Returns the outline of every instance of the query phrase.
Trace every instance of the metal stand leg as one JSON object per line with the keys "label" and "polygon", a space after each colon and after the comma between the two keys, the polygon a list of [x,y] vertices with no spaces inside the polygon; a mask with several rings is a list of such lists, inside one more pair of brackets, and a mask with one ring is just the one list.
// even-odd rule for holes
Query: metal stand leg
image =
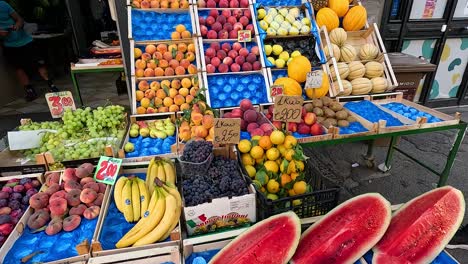
{"label": "metal stand leg", "polygon": [[375,162],[373,154],[373,150],[375,141],[374,140],[370,140],[366,143],[368,144],[368,149],[366,155],[363,156],[364,159],[368,168],[371,168],[375,167]]}
{"label": "metal stand leg", "polygon": [[449,176],[456,157],[457,153],[465,135],[466,130],[466,126],[459,128],[459,130],[457,136],[448,155],[446,164],[443,171],[440,175],[440,178],[438,183],[438,187],[440,187],[446,185],[446,182]]}
{"label": "metal stand leg", "polygon": [[386,172],[390,170],[391,168],[391,164],[393,156],[394,150],[394,146],[395,148],[398,138],[399,137],[392,136],[391,139],[390,144],[388,149],[386,158],[385,162],[379,165],[378,167],[382,172]]}
{"label": "metal stand leg", "polygon": [[72,71],[71,70],[71,75],[73,86],[74,84],[75,91],[78,96],[78,100],[79,100],[81,106],[83,106],[83,102],[80,91],[78,83],[74,72]]}

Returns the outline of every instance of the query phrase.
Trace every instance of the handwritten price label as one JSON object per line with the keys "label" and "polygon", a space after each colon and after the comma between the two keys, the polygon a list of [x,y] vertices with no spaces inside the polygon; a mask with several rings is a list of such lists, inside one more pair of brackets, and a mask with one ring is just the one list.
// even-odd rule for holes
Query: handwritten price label
{"label": "handwritten price label", "polygon": [[321,70],[314,70],[316,71],[308,72],[307,75],[305,87],[307,89],[312,89],[319,88],[322,86],[323,80],[323,71]]}
{"label": "handwritten price label", "polygon": [[241,120],[238,118],[215,118],[214,123],[214,142],[220,144],[238,144],[240,140],[240,128]]}
{"label": "handwritten price label", "polygon": [[75,104],[72,93],[69,91],[62,91],[64,92],[49,93],[45,94],[45,97],[49,107],[51,114],[53,118],[58,118],[62,117],[63,114],[66,109],[70,109],[74,110],[76,109]]}
{"label": "handwritten price label", "polygon": [[252,41],[251,32],[250,30],[239,30],[238,33],[238,42],[250,42]]}
{"label": "handwritten price label", "polygon": [[274,97],[279,95],[283,95],[283,93],[284,85],[272,85],[270,88],[271,92],[271,96]]}
{"label": "handwritten price label", "polygon": [[300,96],[289,96],[281,95],[275,97],[274,111],[273,116],[273,121],[292,122],[301,122],[302,107],[304,99]]}
{"label": "handwritten price label", "polygon": [[98,163],[94,177],[95,180],[102,183],[110,185],[114,185],[115,182],[122,163],[122,159],[119,159],[105,156],[101,156],[101,157]]}

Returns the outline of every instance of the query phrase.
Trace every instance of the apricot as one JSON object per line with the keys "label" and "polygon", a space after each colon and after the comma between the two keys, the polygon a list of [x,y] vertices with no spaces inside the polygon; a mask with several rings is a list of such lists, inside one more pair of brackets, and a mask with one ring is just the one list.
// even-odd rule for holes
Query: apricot
{"label": "apricot", "polygon": [[60,218],[53,218],[49,223],[46,229],[45,228],[45,233],[48,235],[53,235],[59,233],[62,229],[62,219]]}
{"label": "apricot", "polygon": [[195,59],[195,53],[191,51],[189,51],[185,54],[185,58],[191,62],[193,62]]}
{"label": "apricot", "polygon": [[162,99],[166,98],[167,96],[166,91],[165,93],[164,89],[158,89],[156,92],[156,97]]}
{"label": "apricot", "polygon": [[178,24],[175,29],[176,29],[177,32],[181,33],[186,30],[186,27],[182,24]]}
{"label": "apricot", "polygon": [[167,44],[158,44],[157,49],[157,51],[161,53],[162,54],[166,52],[167,50]]}
{"label": "apricot", "polygon": [[63,220],[63,230],[68,232],[73,230],[77,228],[80,225],[81,221],[81,217],[78,215],[71,215],[69,216]]}
{"label": "apricot", "polygon": [[158,109],[159,113],[162,113],[169,112],[169,108],[165,106],[161,107]]}
{"label": "apricot", "polygon": [[178,9],[179,7],[179,3],[176,1],[175,1],[171,3],[170,6],[170,7],[174,9]]}
{"label": "apricot", "polygon": [[191,115],[191,121],[197,126],[201,124],[203,117],[204,116],[200,113],[194,112],[192,110]]}
{"label": "apricot", "polygon": [[197,69],[195,65],[191,64],[188,68],[188,70],[187,68],[189,74],[195,74],[197,73]]}
{"label": "apricot", "polygon": [[36,210],[29,218],[27,224],[29,228],[33,229],[37,229],[44,226],[50,219],[50,217],[49,213],[45,210]]}
{"label": "apricot", "polygon": [[185,59],[182,59],[179,64],[181,66],[186,69],[188,69],[188,68],[190,65],[191,64],[189,60]]}
{"label": "apricot", "polygon": [[73,206],[78,206],[81,202],[80,200],[81,190],[77,189],[72,189],[74,190],[71,190],[67,193],[65,198],[67,201],[68,205]]}
{"label": "apricot", "polygon": [[156,50],[156,46],[152,44],[150,44],[145,47],[145,52],[151,54],[153,54]]}
{"label": "apricot", "polygon": [[145,80],[141,81],[138,84],[138,88],[139,90],[144,92],[144,91],[148,90],[150,86],[148,82]]}
{"label": "apricot", "polygon": [[186,43],[179,43],[178,46],[178,51],[180,51],[184,53],[187,51],[187,47],[188,48]]}
{"label": "apricot", "polygon": [[180,88],[178,91],[180,95],[184,97],[184,102],[185,100],[185,98],[188,94],[189,96],[189,90],[186,88]]}
{"label": "apricot", "polygon": [[179,110],[179,106],[175,105],[171,105],[169,108],[169,112],[178,112]]}
{"label": "apricot", "polygon": [[59,184],[58,183],[54,183],[50,185],[45,191],[45,193],[49,195],[49,196],[57,192],[61,189]]}
{"label": "apricot", "polygon": [[137,108],[137,114],[145,114],[146,112],[146,108],[141,106],[140,106],[138,107]]}
{"label": "apricot", "polygon": [[139,59],[135,61],[135,68],[138,69],[145,69],[147,65],[147,63],[141,59]]}
{"label": "apricot", "polygon": [[178,91],[176,89],[172,88],[170,88],[169,91],[169,96],[170,98],[174,98],[178,93]]}
{"label": "apricot", "polygon": [[148,68],[144,70],[144,76],[147,77],[154,77],[155,75],[155,73],[153,69],[152,68]]}
{"label": "apricot", "polygon": [[150,68],[154,70],[157,66],[156,61],[154,60],[150,60],[147,64],[147,68]]}
{"label": "apricot", "polygon": [[143,98],[140,102],[141,106],[145,108],[148,108],[149,107],[151,102],[150,99],[145,97],[146,98]]}
{"label": "apricot", "polygon": [[168,60],[162,59],[164,60],[160,60],[159,63],[159,67],[161,67],[163,69],[167,68],[168,66],[169,68],[169,64]]}
{"label": "apricot", "polygon": [[184,78],[181,80],[181,84],[183,88],[187,88],[187,89],[191,87],[192,85],[192,83],[190,79],[188,78]]}
{"label": "apricot", "polygon": [[154,0],[150,2],[150,7],[153,8],[159,8],[160,6],[159,1]]}
{"label": "apricot", "polygon": [[166,68],[165,71],[165,76],[173,76],[174,74],[174,69],[170,68]]}
{"label": "apricot", "polygon": [[168,46],[168,52],[172,53],[171,54],[171,57],[173,52],[177,52],[178,50],[177,44],[172,44]]}
{"label": "apricot", "polygon": [[146,0],[144,0],[140,2],[140,3],[142,9],[146,9],[150,8],[150,2]]}
{"label": "apricot", "polygon": [[147,115],[148,114],[157,113],[157,110],[152,107],[148,107],[146,110]]}
{"label": "apricot", "polygon": [[191,139],[191,135],[190,131],[183,131],[185,132],[180,132],[179,134],[179,138],[184,141],[187,141]]}
{"label": "apricot", "polygon": [[158,107],[162,106],[163,102],[163,100],[161,98],[157,97],[155,98],[154,99],[154,104],[157,108]]}
{"label": "apricot", "polygon": [[95,218],[99,215],[100,209],[100,207],[95,205],[88,208],[84,211],[83,215],[85,218],[90,220]]}
{"label": "apricot", "polygon": [[160,83],[158,81],[154,81],[150,83],[150,89],[154,90],[156,92],[160,87]]}
{"label": "apricot", "polygon": [[80,189],[81,191],[82,187],[79,183],[78,183],[75,181],[68,181],[70,182],[66,182],[64,186],[65,191],[68,192],[74,189]]}
{"label": "apricot", "polygon": [[159,67],[155,69],[155,76],[164,76],[164,70],[161,68]]}
{"label": "apricot", "polygon": [[175,69],[175,74],[178,75],[184,75],[186,73],[186,69],[182,66],[177,66]]}
{"label": "apricot", "polygon": [[77,206],[72,207],[69,211],[69,215],[83,215],[83,213],[87,208],[87,206],[83,204],[81,204],[81,203]]}
{"label": "apricot", "polygon": [[35,209],[40,209],[45,208],[48,204],[49,199],[49,195],[47,193],[43,192],[39,192],[30,197],[29,202],[30,206]]}
{"label": "apricot", "polygon": [[195,133],[196,137],[203,138],[204,138],[208,135],[208,131],[205,127],[201,126],[196,126],[195,129]]}
{"label": "apricot", "polygon": [[142,54],[142,50],[139,48],[134,48],[134,58],[136,59],[140,58]]}
{"label": "apricot", "polygon": [[181,81],[177,79],[173,79],[171,82],[171,87],[178,90],[179,89],[181,85]]}
{"label": "apricot", "polygon": [[190,105],[187,103],[185,103],[181,105],[180,108],[181,111],[188,110],[190,109]]}
{"label": "apricot", "polygon": [[174,98],[174,103],[178,106],[183,105],[181,104],[185,103],[185,97],[179,94],[177,94]]}
{"label": "apricot", "polygon": [[67,209],[67,200],[64,198],[56,198],[52,200],[51,200],[49,204],[49,208],[52,217],[57,216],[62,216],[66,213]]}
{"label": "apricot", "polygon": [[195,45],[192,43],[190,43],[187,48],[187,51],[194,53],[195,51]]}
{"label": "apricot", "polygon": [[99,192],[99,185],[95,182],[91,182],[86,184],[83,186],[83,189],[89,188],[94,190],[95,192]]}
{"label": "apricot", "polygon": [[171,85],[171,81],[167,80],[163,80],[162,82],[161,80],[161,86],[162,88],[166,88],[169,89]]}
{"label": "apricot", "polygon": [[163,99],[163,105],[167,107],[171,106],[172,104],[173,106],[173,99],[171,97],[167,97]]}
{"label": "apricot", "polygon": [[214,117],[210,115],[204,115],[202,120],[202,124],[204,128],[209,129],[212,127],[213,127],[214,123]]}
{"label": "apricot", "polygon": [[177,51],[175,58],[176,60],[180,62],[183,58],[184,59],[185,56],[184,53],[180,52],[182,51]]}
{"label": "apricot", "polygon": [[66,168],[63,173],[62,178],[63,181],[66,182],[72,180],[78,181],[77,180],[78,178],[75,173],[76,169],[74,168]]}
{"label": "apricot", "polygon": [[192,37],[191,33],[190,32],[186,30],[187,31],[183,31],[181,34],[181,38],[183,39],[187,39]]}
{"label": "apricot", "polygon": [[185,0],[181,0],[179,6],[180,4],[180,8],[189,8],[189,1]]}
{"label": "apricot", "polygon": [[162,0],[160,3],[160,7],[163,8],[169,8],[169,2],[166,0]]}
{"label": "apricot", "polygon": [[[169,51],[167,51],[163,53],[163,59],[167,61],[171,61],[169,60],[173,59],[172,53]],[[159,63],[160,68],[161,67],[164,67],[162,66],[161,65],[161,60]]]}
{"label": "apricot", "polygon": [[176,69],[179,65],[179,61],[175,59],[171,59],[169,62],[169,66],[174,69]]}
{"label": "apricot", "polygon": [[144,77],[144,70],[142,69],[136,69],[135,74],[136,77]]}
{"label": "apricot", "polygon": [[46,176],[46,182],[45,182],[47,186],[49,186],[53,183],[59,183],[60,178],[60,174],[57,172],[53,172],[47,175]]}
{"label": "apricot", "polygon": [[191,103],[193,101],[194,97],[194,96],[190,94],[188,95],[187,95],[185,99],[186,103]]}
{"label": "apricot", "polygon": [[86,177],[80,180],[80,185],[83,186],[88,183],[91,182],[95,182],[94,178],[90,177]]}

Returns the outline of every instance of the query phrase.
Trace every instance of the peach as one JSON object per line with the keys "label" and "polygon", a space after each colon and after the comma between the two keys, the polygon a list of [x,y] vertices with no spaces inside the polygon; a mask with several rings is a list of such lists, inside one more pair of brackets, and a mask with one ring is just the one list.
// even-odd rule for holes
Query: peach
{"label": "peach", "polygon": [[147,64],[147,68],[155,69],[157,66],[157,64],[155,60],[153,59],[154,60],[150,60]]}
{"label": "peach", "polygon": [[169,96],[170,98],[174,98],[178,93],[178,91],[176,89],[172,88],[170,88],[169,91]]}
{"label": "peach", "polygon": [[181,39],[181,35],[180,33],[175,31],[176,32],[172,32],[171,35],[171,39],[174,40]]}
{"label": "peach", "polygon": [[144,77],[144,70],[142,69],[137,69],[135,72],[136,77]]}
{"label": "peach", "polygon": [[132,3],[132,6],[136,8],[140,8],[141,6],[139,1],[138,0],[134,0]]}
{"label": "peach", "polygon": [[160,107],[158,110],[159,113],[162,113],[169,112],[169,108],[165,106],[164,107]]}
{"label": "peach", "polygon": [[88,188],[84,188],[86,189],[83,189],[80,195],[80,201],[86,204],[88,203],[92,203],[97,197],[97,193],[94,189]]}
{"label": "peach", "polygon": [[53,218],[49,223],[46,229],[45,228],[45,233],[48,235],[54,235],[58,233],[62,230],[62,219],[60,218]]}
{"label": "peach", "polygon": [[55,216],[59,216],[64,215],[67,209],[67,200],[64,198],[59,198],[60,197],[50,200],[49,207],[50,212],[51,210],[51,215]]}
{"label": "peach", "polygon": [[204,116],[200,113],[197,113],[192,111],[191,115],[191,119],[196,126],[197,124],[197,126],[201,124],[203,117]]}
{"label": "peach", "polygon": [[187,88],[180,88],[178,92],[179,92],[180,95],[184,97],[188,95],[189,95],[189,89]]}
{"label": "peach", "polygon": [[148,114],[155,113],[158,111],[152,107],[148,107],[146,110],[147,115]]}
{"label": "peach", "polygon": [[52,184],[46,189],[45,193],[49,195],[49,196],[55,193],[56,192],[57,192],[61,189],[59,184],[58,183],[54,183]]}
{"label": "peach", "polygon": [[154,90],[156,92],[160,87],[160,83],[158,81],[154,81],[150,83],[150,89]]}
{"label": "peach", "polygon": [[145,69],[147,65],[146,61],[142,60],[143,59],[139,59],[135,61],[135,68],[138,69]]}
{"label": "peach", "polygon": [[81,203],[77,206],[72,207],[69,211],[69,215],[83,215],[84,212],[87,208],[87,206],[83,204],[81,204]]}
{"label": "peach", "polygon": [[160,89],[156,91],[156,97],[161,98],[159,99],[163,99],[167,97],[167,95],[165,91],[163,90],[165,89]]}
{"label": "peach", "polygon": [[187,103],[185,103],[181,105],[180,108],[181,111],[188,110],[190,109],[190,105]]}
{"label": "peach", "polygon": [[164,75],[167,76],[173,76],[174,74],[174,69],[170,68],[166,68],[165,71]]}
{"label": "peach", "polygon": [[148,90],[146,90],[145,93],[145,97],[149,99],[153,99],[155,96],[155,91],[150,89]]}
{"label": "peach", "polygon": [[175,79],[171,81],[171,88],[179,89],[181,86],[181,81],[177,79]]}
{"label": "peach", "polygon": [[145,47],[145,52],[151,54],[153,54],[156,50],[156,46],[152,44],[150,44]]}
{"label": "peach", "polygon": [[[138,84],[138,88],[139,90],[144,92],[150,88],[149,84],[145,79],[144,81],[140,81]],[[83,173],[80,169],[80,176],[82,176],[83,174]],[[83,177],[81,177],[78,178],[82,178]],[[86,176],[83,176],[84,177]]]}
{"label": "peach", "polygon": [[155,69],[155,76],[164,76],[164,71],[163,69],[158,67],[158,68]]}
{"label": "peach", "polygon": [[159,1],[154,0],[150,2],[150,7],[153,8],[159,8],[160,6],[160,5]]}
{"label": "peach", "polygon": [[66,182],[64,186],[65,191],[70,192],[70,190],[75,189],[80,189],[81,191],[82,187],[79,183],[78,183],[75,181],[68,181],[70,182]]}
{"label": "peach", "polygon": [[152,68],[148,68],[144,70],[144,76],[147,77],[154,77],[155,75],[155,73],[153,69]]}
{"label": "peach", "polygon": [[66,194],[65,198],[68,204],[68,205],[73,206],[78,206],[81,202],[80,198],[81,190],[79,189],[75,189],[71,190]]}
{"label": "peach", "polygon": [[187,0],[181,0],[180,3],[180,8],[188,8],[189,6],[189,1]]}
{"label": "peach", "polygon": [[188,70],[187,68],[189,74],[195,74],[197,73],[197,69],[195,65],[191,64],[188,68]]}
{"label": "peach", "polygon": [[187,49],[188,52],[190,52],[194,53],[195,51],[195,45],[193,43],[189,43],[191,44],[188,44]]}
{"label": "peach", "polygon": [[196,126],[195,129],[195,133],[196,137],[205,138],[208,134],[208,130],[202,126]]}
{"label": "peach", "polygon": [[98,193],[98,195],[96,199],[91,203],[87,204],[88,207],[95,206],[101,206],[103,201],[104,195],[103,193]]}
{"label": "peach", "polygon": [[46,186],[50,186],[53,183],[57,183],[58,185],[60,178],[60,174],[57,172],[53,172],[47,175],[46,176]]}
{"label": "peach", "polygon": [[76,169],[79,170],[83,170],[87,173],[78,173],[78,171],[75,172],[77,177],[82,178],[83,178],[92,174],[95,168],[95,166],[93,164],[89,163],[85,163],[81,165]]}
{"label": "peach", "polygon": [[84,186],[86,184],[90,182],[95,182],[94,178],[90,177],[84,177],[86,178],[82,178],[80,181],[80,185]]}
{"label": "peach", "polygon": [[190,62],[188,59],[182,59],[179,64],[181,66],[185,69],[187,69],[191,63]]}
{"label": "peach", "polygon": [[185,103],[185,99],[184,96],[183,96],[179,94],[177,94],[174,98],[174,103],[178,106],[183,105],[181,104]]}
{"label": "peach", "polygon": [[48,212],[44,210],[38,210],[29,217],[27,224],[29,228],[33,229],[37,229],[44,226],[50,220],[50,216]]}
{"label": "peach", "polygon": [[160,60],[163,59],[163,55],[161,54],[164,54],[158,51],[156,51],[153,55],[153,60],[155,60],[155,63]]}
{"label": "peach", "polygon": [[[163,58],[164,60],[169,61],[172,59],[173,59],[172,53],[169,51],[167,51],[163,53]],[[160,62],[161,64],[161,61]]]}
{"label": "peach", "polygon": [[145,114],[146,112],[146,108],[141,106],[140,106],[138,107],[137,108],[137,114]]}
{"label": "peach", "polygon": [[168,46],[168,53],[169,51],[172,55],[175,51],[176,54],[178,52],[178,48],[177,44],[172,44]]}
{"label": "peach", "polygon": [[195,59],[195,54],[196,53],[189,51],[185,54],[185,58],[191,62],[193,62]]}
{"label": "peach", "polygon": [[49,201],[56,198],[65,198],[65,197],[67,193],[66,191],[62,190],[59,191],[54,193],[50,196]]}
{"label": "peach", "polygon": [[213,127],[214,119],[214,117],[210,115],[204,115],[202,120],[202,124],[204,128],[209,129],[212,127]]}
{"label": "peach", "polygon": [[184,53],[187,51],[187,47],[188,48],[186,43],[179,43],[178,46],[178,50]]}
{"label": "peach", "polygon": [[30,197],[29,203],[32,208],[37,209],[41,209],[46,207],[48,203],[49,199],[49,195],[47,193],[43,192],[39,192]]}
{"label": "peach", "polygon": [[169,66],[174,69],[179,66],[179,61],[175,59],[171,59],[169,62]]}
{"label": "peach", "polygon": [[142,0],[140,4],[142,9],[146,9],[150,8],[150,2],[145,0]]}
{"label": "peach", "polygon": [[95,192],[99,192],[99,185],[95,182],[90,182],[86,184],[83,187],[83,189],[89,188],[94,190]]}
{"label": "peach", "polygon": [[[149,61],[152,57],[152,55],[148,53],[143,53],[141,57],[141,59],[145,62]],[[145,65],[146,67],[146,62]]]}
{"label": "peach", "polygon": [[100,207],[95,205],[88,208],[84,211],[83,215],[85,218],[90,220],[95,218],[99,215],[100,209]]}
{"label": "peach", "polygon": [[169,8],[169,2],[166,0],[164,0],[160,2],[160,8]]}
{"label": "peach", "polygon": [[63,220],[63,230],[66,231],[71,231],[75,229],[80,225],[81,221],[81,217],[78,215],[71,215],[69,216]]}
{"label": "peach", "polygon": [[[186,103],[190,104],[193,100],[194,98],[195,97],[191,94],[190,94],[188,95],[187,95],[185,99]],[[193,88],[190,90],[194,89],[196,92],[195,88]]]}
{"label": "peach", "polygon": [[190,32],[186,30],[184,31],[181,33],[180,33],[182,38],[185,39],[191,38],[192,36]]}
{"label": "peach", "polygon": [[165,99],[164,97],[163,103],[165,107],[171,107],[169,106],[173,105],[173,99],[170,97],[166,97]]}
{"label": "peach", "polygon": [[63,173],[62,178],[63,181],[66,182],[72,180],[77,180],[77,177],[75,173],[75,168],[66,168]]}
{"label": "peach", "polygon": [[163,54],[163,53],[167,51],[167,44],[158,44],[157,47],[157,51]]}
{"label": "peach", "polygon": [[101,193],[105,193],[107,186],[106,184],[102,183],[98,183],[99,187],[99,191],[97,192]]}
{"label": "peach", "polygon": [[181,51],[177,51],[175,58],[176,60],[180,62],[181,60],[185,58],[184,52],[183,54]]}
{"label": "peach", "polygon": [[186,73],[186,69],[182,66],[177,66],[175,69],[175,74],[178,75],[184,75]]}

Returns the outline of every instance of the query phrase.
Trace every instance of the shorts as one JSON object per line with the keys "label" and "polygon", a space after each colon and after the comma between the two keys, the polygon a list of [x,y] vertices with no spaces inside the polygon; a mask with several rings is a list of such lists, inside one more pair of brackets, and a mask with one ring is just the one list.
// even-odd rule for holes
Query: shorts
{"label": "shorts", "polygon": [[35,46],[33,41],[21,47],[3,47],[4,56],[8,64],[9,64],[17,69],[32,70],[37,68],[44,64],[43,59],[38,56],[38,52],[35,50]]}

